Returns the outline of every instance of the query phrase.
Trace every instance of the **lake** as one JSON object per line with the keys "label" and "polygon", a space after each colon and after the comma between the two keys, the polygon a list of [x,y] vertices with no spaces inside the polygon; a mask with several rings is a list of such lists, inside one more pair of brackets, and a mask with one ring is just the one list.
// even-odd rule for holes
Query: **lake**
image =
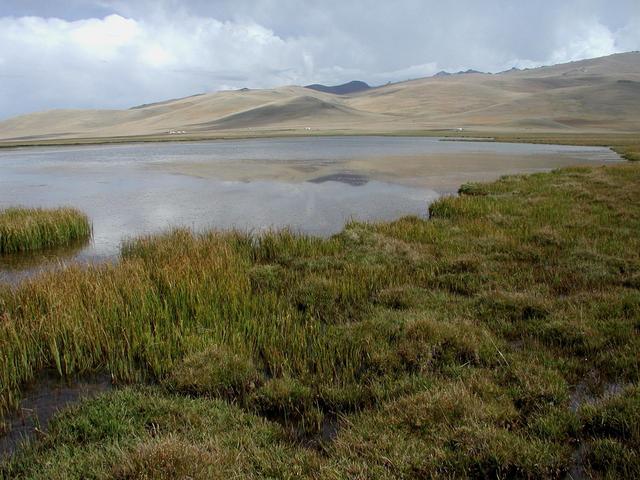
{"label": "lake", "polygon": [[469,181],[488,181],[505,174],[530,173],[576,164],[602,164],[621,160],[609,148],[499,143],[475,141],[441,141],[437,138],[419,137],[308,137],[297,138],[259,139],[79,146],[19,148],[0,150],[0,208],[17,205],[48,207],[67,205],[79,208],[92,218],[94,235],[88,244],[31,255],[0,256],[0,281],[13,282],[40,269],[64,261],[96,262],[117,258],[121,241],[125,238],[185,225],[196,230],[236,228],[258,232],[271,228],[287,227],[308,234],[326,236],[340,231],[349,219],[369,221],[390,220],[405,215],[426,216],[429,203],[444,194],[455,193],[460,184]]}

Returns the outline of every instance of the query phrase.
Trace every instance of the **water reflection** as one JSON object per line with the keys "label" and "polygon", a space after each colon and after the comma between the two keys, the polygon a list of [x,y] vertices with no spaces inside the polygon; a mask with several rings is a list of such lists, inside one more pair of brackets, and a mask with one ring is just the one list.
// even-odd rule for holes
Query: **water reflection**
{"label": "water reflection", "polygon": [[21,280],[46,270],[57,268],[62,265],[74,262],[81,252],[89,247],[92,241],[88,239],[84,239],[66,246],[46,249],[34,252],[23,252],[8,254],[0,254],[0,282],[12,284],[18,283]]}
{"label": "water reflection", "polygon": [[24,388],[24,395],[18,411],[4,419],[6,426],[6,433],[0,436],[0,460],[5,456],[11,455],[23,442],[32,437],[34,433],[46,431],[47,426],[54,415],[66,406],[74,403],[83,398],[89,398],[113,388],[110,376],[106,375],[92,375],[69,379],[61,379],[55,370],[42,371],[37,378]]}
{"label": "water reflection", "polygon": [[352,137],[320,138],[268,139],[227,141],[33,148],[0,150],[0,208],[17,205],[45,207],[73,206],[88,214],[93,224],[93,240],[89,244],[22,257],[0,258],[0,281],[13,282],[47,268],[74,261],[99,262],[117,257],[122,239],[181,226],[199,230],[233,228],[258,232],[266,229],[284,227],[314,235],[327,236],[340,231],[348,220],[383,221],[406,215],[426,216],[429,203],[443,193],[453,192],[465,181],[491,180],[503,174],[541,171],[578,163],[602,164],[619,158],[607,148],[465,142],[441,142],[434,138]]}

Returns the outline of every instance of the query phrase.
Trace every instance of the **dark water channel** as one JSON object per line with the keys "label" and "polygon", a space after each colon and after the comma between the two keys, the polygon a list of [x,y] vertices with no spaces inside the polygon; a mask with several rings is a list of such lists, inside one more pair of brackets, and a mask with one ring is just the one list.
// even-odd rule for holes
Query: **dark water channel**
{"label": "dark water channel", "polygon": [[24,441],[36,435],[46,435],[47,426],[54,415],[63,408],[84,399],[89,398],[112,389],[111,379],[109,375],[94,375],[65,380],[60,378],[56,371],[44,371],[32,383],[25,388],[19,410],[13,414],[4,419],[6,433],[0,435],[0,459],[12,454]]}

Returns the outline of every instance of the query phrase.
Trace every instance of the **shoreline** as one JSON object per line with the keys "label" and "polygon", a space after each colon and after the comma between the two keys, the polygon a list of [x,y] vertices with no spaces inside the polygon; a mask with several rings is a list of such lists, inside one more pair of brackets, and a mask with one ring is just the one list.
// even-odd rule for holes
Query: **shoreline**
{"label": "shoreline", "polygon": [[337,131],[325,130],[311,133],[304,131],[297,132],[287,131],[266,131],[262,133],[250,133],[235,131],[211,135],[149,135],[118,137],[59,138],[35,140],[0,140],[0,149],[38,147],[106,145],[178,142],[198,142],[255,139],[333,137],[441,137],[446,141],[471,141],[513,143],[539,143],[563,145],[612,147],[612,145],[638,144],[637,132],[543,132],[480,130],[471,130],[460,132],[450,129],[429,129],[423,130],[374,131]]}
{"label": "shoreline", "polygon": [[[327,182],[337,182],[354,186],[370,185],[364,188],[379,189],[385,187],[380,182],[392,188],[398,187],[438,192],[442,197],[457,192],[464,183],[494,181],[503,175],[531,174],[579,164],[582,157],[588,163],[591,154],[603,164],[617,163],[621,160],[619,156],[604,149],[595,153],[580,153],[580,149],[535,147],[518,148],[494,146],[477,146],[468,151],[456,147],[450,154],[448,148],[428,146],[434,141],[428,139],[425,149],[432,152],[420,155],[412,153],[394,155],[374,149],[369,157],[353,156],[328,160],[296,160],[285,154],[286,160],[247,159],[221,160],[196,159],[136,162],[136,170],[140,169],[146,177],[173,175],[210,182],[214,185],[224,182],[239,182],[248,195],[252,187],[258,191],[266,184],[290,184],[296,188],[321,189],[326,187],[302,184],[321,184]],[[42,266],[37,263],[31,268],[0,273],[0,278],[7,283],[17,283],[23,278],[28,278]],[[332,227],[328,233],[309,232],[310,225],[300,223],[300,217],[293,229],[323,237],[338,231]],[[91,253],[84,249],[77,253],[81,263],[94,263],[96,249]],[[118,254],[112,250],[108,257],[99,249],[98,259],[115,258]],[[127,175],[128,166],[117,167],[117,175]],[[239,228],[263,230],[264,226],[256,224]],[[103,221],[97,220],[98,232],[105,219],[100,213],[93,212]],[[42,263],[44,268],[57,262],[55,258]],[[418,214],[416,209],[405,210],[403,214]],[[275,219],[277,225],[284,226],[281,216]],[[358,138],[357,144],[368,144],[366,139]],[[222,230],[229,226],[223,222],[217,226]],[[243,186],[247,183],[258,182],[255,187]],[[169,224],[177,226],[186,224],[178,221]],[[140,235],[146,232],[135,232],[126,235]],[[147,234],[159,231],[153,227]],[[358,216],[357,211],[352,208],[352,215]],[[295,140],[292,145],[305,144]],[[387,215],[378,220],[390,220]],[[192,181],[180,178],[179,182]],[[57,167],[56,173],[64,171]],[[140,152],[146,147],[137,147]],[[74,258],[69,262],[74,263],[78,260]],[[426,203],[423,211],[426,216]],[[248,207],[247,214],[253,211]]]}

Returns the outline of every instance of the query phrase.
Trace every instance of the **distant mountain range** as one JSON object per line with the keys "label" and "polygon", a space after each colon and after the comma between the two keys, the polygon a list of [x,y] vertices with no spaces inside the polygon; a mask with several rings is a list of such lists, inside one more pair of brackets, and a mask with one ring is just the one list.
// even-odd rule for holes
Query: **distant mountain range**
{"label": "distant mountain range", "polygon": [[304,88],[306,88],[317,91],[339,95],[345,95],[359,92],[369,90],[371,87],[366,83],[362,81],[350,81],[350,82],[343,84],[335,86],[328,86],[317,84],[308,85]]}
{"label": "distant mountain range", "polygon": [[455,75],[472,74],[481,74],[486,72],[483,72],[471,69],[469,69],[465,71],[459,71],[455,73],[451,73],[446,71],[440,71],[433,76],[435,77],[439,77]]}
{"label": "distant mountain range", "polygon": [[459,129],[482,131],[539,131],[550,132],[613,131],[640,132],[640,53],[631,52],[558,65],[488,74],[469,71],[458,74],[439,73],[435,76],[371,88],[365,83],[356,81],[336,86],[311,85],[307,87],[289,86],[263,90],[249,89],[222,91],[149,104],[126,110],[56,110],[19,116],[0,122],[0,140],[27,141],[62,139],[179,135],[203,137],[290,134],[313,132],[351,133],[366,132],[402,132],[435,129]]}

